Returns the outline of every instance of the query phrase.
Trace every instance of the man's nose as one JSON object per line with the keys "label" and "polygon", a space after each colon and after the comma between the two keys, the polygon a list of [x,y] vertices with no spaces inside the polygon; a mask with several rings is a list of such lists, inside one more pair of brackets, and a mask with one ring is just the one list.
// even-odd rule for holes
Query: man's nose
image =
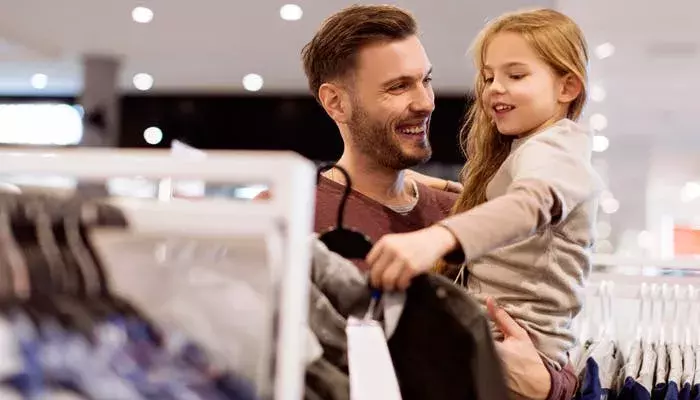
{"label": "man's nose", "polygon": [[434,93],[431,87],[422,87],[417,89],[412,102],[412,108],[414,112],[430,113],[434,111],[435,106],[434,101]]}

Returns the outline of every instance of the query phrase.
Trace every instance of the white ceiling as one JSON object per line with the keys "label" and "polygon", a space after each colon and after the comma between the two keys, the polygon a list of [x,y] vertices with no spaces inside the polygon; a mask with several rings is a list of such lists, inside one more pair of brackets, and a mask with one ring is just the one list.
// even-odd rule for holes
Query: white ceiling
{"label": "white ceiling", "polygon": [[[28,81],[32,74],[40,71],[49,75],[49,86],[43,93],[76,93],[81,87],[80,55],[91,52],[113,54],[123,57],[122,84],[125,90],[132,90],[131,77],[137,72],[148,72],[155,77],[154,91],[234,92],[243,90],[241,80],[246,73],[254,72],[264,76],[266,92],[305,92],[306,84],[300,61],[300,51],[326,16],[354,2],[341,0],[296,0],[304,11],[303,19],[295,22],[284,21],[279,16],[279,8],[287,2],[280,0],[249,1],[217,0],[201,0],[194,2],[163,0],[131,0],[109,1],[81,0],[0,0],[0,55],[0,93],[35,94]],[[486,19],[510,9],[534,5],[552,6],[554,0],[508,0],[496,2],[471,2],[463,0],[440,0],[434,3],[423,0],[389,1],[404,6],[415,13],[424,34],[424,41],[436,68],[435,78],[438,89],[462,92],[468,88],[471,77],[466,52],[470,41]],[[136,24],[131,19],[131,10],[140,4],[154,9],[155,17],[151,24]]]}
{"label": "white ceiling", "polygon": [[[303,18],[293,23],[279,18],[279,9],[285,0],[250,1],[208,0],[189,2],[166,0],[131,0],[109,1],[81,0],[0,0],[0,95],[77,95],[82,87],[81,55],[88,53],[113,54],[123,59],[121,85],[124,91],[134,91],[131,79],[138,72],[151,73],[155,79],[154,92],[243,92],[242,77],[252,72],[262,75],[266,83],[261,93],[306,92],[306,82],[300,64],[300,49],[311,37],[323,19],[333,12],[355,2],[343,0],[296,0],[305,12]],[[438,92],[460,94],[469,88],[472,77],[471,63],[466,54],[469,44],[486,19],[506,11],[534,5],[556,7],[575,18],[586,32],[592,50],[601,43],[610,42],[615,45],[615,54],[604,61],[591,57],[591,82],[602,85],[609,93],[604,103],[590,105],[589,112],[605,111],[616,134],[654,135],[660,130],[687,132],[696,127],[693,117],[700,112],[700,103],[688,94],[700,90],[700,27],[695,20],[700,11],[698,0],[638,0],[633,3],[603,0],[503,0],[491,2],[476,2],[464,0],[404,0],[388,2],[403,6],[415,12],[423,34],[423,41],[435,66],[435,85]],[[151,24],[136,24],[131,19],[131,10],[140,4],[155,10],[155,18]],[[40,92],[30,86],[30,76],[38,71],[49,75],[49,86]]]}

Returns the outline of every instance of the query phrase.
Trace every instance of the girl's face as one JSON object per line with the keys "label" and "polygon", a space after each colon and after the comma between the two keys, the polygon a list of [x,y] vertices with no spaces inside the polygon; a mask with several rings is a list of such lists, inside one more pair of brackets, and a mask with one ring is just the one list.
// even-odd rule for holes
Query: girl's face
{"label": "girl's face", "polygon": [[502,32],[495,35],[486,48],[483,70],[481,72],[485,82],[482,98],[483,106],[492,119],[501,134],[523,137],[540,130],[566,117],[569,105],[576,97],[571,92],[570,76],[560,76],[543,60],[535,52],[522,36],[516,33]]}

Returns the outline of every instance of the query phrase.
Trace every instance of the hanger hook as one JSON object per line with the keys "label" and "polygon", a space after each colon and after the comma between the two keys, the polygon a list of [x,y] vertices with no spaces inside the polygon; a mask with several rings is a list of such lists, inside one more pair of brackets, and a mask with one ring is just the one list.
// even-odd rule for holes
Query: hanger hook
{"label": "hanger hook", "polygon": [[607,291],[606,297],[607,297],[608,314],[608,318],[607,325],[608,323],[608,328],[612,333],[614,330],[614,317],[613,319],[614,314],[613,303],[614,287],[614,283],[612,280],[608,282]]}
{"label": "hanger hook", "polygon": [[343,223],[345,208],[347,200],[351,193],[352,189],[352,185],[350,176],[347,170],[335,163],[325,163],[320,166],[317,171],[317,183],[320,178],[322,173],[333,168],[337,169],[345,176],[346,182],[343,195],[340,202],[337,217],[337,228],[342,229],[343,227]]}
{"label": "hanger hook", "polygon": [[637,327],[637,340],[641,340],[642,336],[642,326],[646,323],[647,319],[646,309],[645,307],[648,300],[649,288],[647,282],[642,282],[640,286],[639,296],[640,300],[639,307],[639,319],[640,323]]}
{"label": "hanger hook", "polygon": [[601,311],[601,315],[599,329],[599,336],[603,336],[606,332],[607,326],[606,322],[608,318],[607,317],[606,297],[605,299],[606,292],[606,288],[608,283],[607,280],[601,280],[598,290],[598,294],[600,303]]}

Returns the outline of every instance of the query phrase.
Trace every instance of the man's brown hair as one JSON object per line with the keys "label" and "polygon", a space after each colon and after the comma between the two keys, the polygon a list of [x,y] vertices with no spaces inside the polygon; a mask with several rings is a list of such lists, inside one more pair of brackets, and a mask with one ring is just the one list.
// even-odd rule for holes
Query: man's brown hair
{"label": "man's brown hair", "polygon": [[344,78],[356,67],[357,55],[362,48],[371,44],[401,40],[417,34],[417,24],[413,16],[408,12],[398,7],[387,5],[355,5],[344,9],[326,19],[319,30],[313,38],[302,50],[303,66],[313,95],[318,100],[318,92],[321,85],[334,79]]}

